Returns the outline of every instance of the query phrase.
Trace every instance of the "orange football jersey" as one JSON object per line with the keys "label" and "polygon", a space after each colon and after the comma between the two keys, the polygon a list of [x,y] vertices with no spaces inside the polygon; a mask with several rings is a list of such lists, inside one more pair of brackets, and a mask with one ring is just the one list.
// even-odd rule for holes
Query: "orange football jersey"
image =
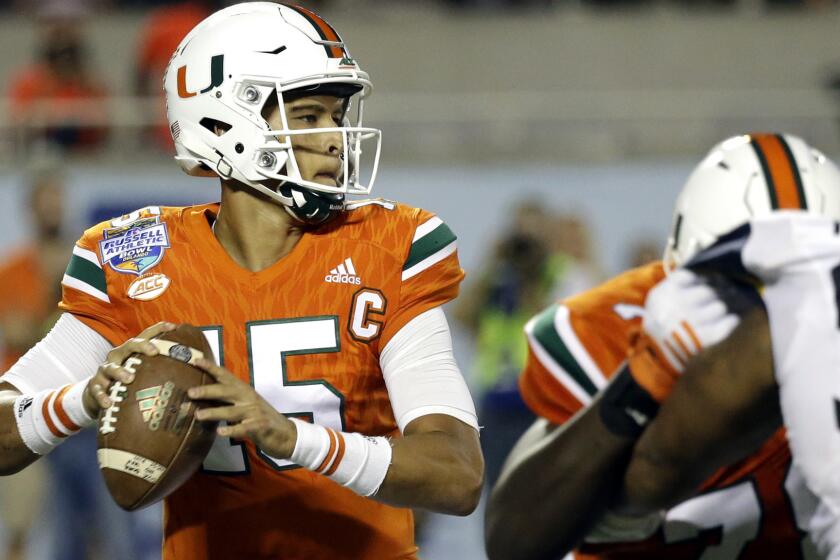
{"label": "orange football jersey", "polygon": [[[644,541],[630,543],[584,544],[576,554],[577,559],[739,559],[806,558],[812,554],[811,544],[797,525],[796,514],[801,497],[802,480],[791,468],[791,459],[784,432],[780,429],[759,451],[741,462],[719,470],[705,483],[695,496],[667,512],[665,522],[656,534]],[[552,306],[531,320],[526,327],[529,345],[529,359],[520,379],[520,387],[524,400],[535,413],[558,425],[564,423],[588,403],[627,358],[633,333],[640,328],[646,295],[664,276],[662,263],[654,263],[626,272],[597,287]]]}
{"label": "orange football jersey", "polygon": [[[188,323],[202,327],[219,361],[241,379],[250,382],[265,399],[282,412],[340,430],[376,436],[400,437],[379,364],[379,353],[391,337],[414,316],[455,298],[464,275],[458,263],[454,233],[438,218],[422,210],[382,200],[355,202],[336,221],[304,235],[289,255],[262,271],[252,273],[236,265],[217,241],[210,227],[218,210],[217,204],[183,208],[151,207],[89,229],[78,242],[65,277],[62,307],[117,345],[157,321]],[[215,558],[354,559],[414,558],[415,554],[412,511],[388,506],[359,496],[325,477],[266,455],[251,444],[219,437],[200,471],[166,500],[164,558],[183,560]]]}

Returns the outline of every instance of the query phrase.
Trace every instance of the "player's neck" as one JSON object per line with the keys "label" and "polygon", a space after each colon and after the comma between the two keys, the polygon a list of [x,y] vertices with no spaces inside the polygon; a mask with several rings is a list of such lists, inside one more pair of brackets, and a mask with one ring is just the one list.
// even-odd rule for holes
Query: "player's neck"
{"label": "player's neck", "polygon": [[280,205],[243,187],[223,185],[221,207],[214,226],[214,233],[219,242],[232,259],[241,267],[254,272],[267,268],[291,252],[301,237],[303,230],[285,211]]}

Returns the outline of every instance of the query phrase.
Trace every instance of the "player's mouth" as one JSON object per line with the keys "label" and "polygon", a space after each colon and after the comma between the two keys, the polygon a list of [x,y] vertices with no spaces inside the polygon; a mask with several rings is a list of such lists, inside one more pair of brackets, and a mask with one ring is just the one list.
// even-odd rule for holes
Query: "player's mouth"
{"label": "player's mouth", "polygon": [[338,181],[338,172],[329,172],[325,171],[325,172],[315,174],[315,181],[319,183],[330,182],[334,184]]}
{"label": "player's mouth", "polygon": [[321,172],[323,173],[318,173],[314,176],[313,181],[317,183],[329,186],[337,186],[338,182],[337,177],[337,173],[327,172]]}
{"label": "player's mouth", "polygon": [[329,186],[337,186],[339,178],[343,170],[340,162],[338,158],[330,157],[328,160],[323,162],[320,168],[316,168],[316,172],[312,180],[317,183]]}

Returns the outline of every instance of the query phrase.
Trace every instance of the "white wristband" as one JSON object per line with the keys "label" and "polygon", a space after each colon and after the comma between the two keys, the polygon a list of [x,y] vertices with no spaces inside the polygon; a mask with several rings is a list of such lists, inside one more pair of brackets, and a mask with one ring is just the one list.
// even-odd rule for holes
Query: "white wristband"
{"label": "white wristband", "polygon": [[21,439],[30,450],[39,455],[45,455],[65,440],[67,436],[72,435],[84,428],[93,425],[96,420],[88,414],[83,405],[83,394],[89,380],[85,380],[53,390],[46,390],[35,394],[18,396],[13,403],[13,411]]}
{"label": "white wristband", "polygon": [[376,493],[384,480],[391,462],[392,452],[389,440],[384,437],[370,437],[357,433],[340,432],[293,418],[297,429],[297,441],[290,460],[295,463],[327,477],[363,496],[370,496]]}

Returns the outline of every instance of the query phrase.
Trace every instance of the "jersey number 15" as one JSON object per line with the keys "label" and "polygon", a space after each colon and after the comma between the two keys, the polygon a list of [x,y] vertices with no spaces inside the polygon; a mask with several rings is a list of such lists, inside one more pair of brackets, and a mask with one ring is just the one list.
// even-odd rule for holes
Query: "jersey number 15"
{"label": "jersey number 15", "polygon": [[[250,376],[252,385],[263,398],[278,410],[289,416],[299,417],[336,430],[344,431],[343,409],[344,397],[337,389],[324,380],[310,380],[294,382],[287,381],[286,356],[294,355],[338,352],[340,348],[337,316],[319,316],[302,318],[252,322],[246,324]],[[226,475],[247,474],[249,470],[248,458],[243,443],[227,438],[217,437],[202,467],[202,472]],[[221,327],[203,327],[203,331],[220,364],[224,367],[224,353]],[[257,454],[274,469],[281,470],[298,467],[289,461],[272,457],[257,449]]]}

